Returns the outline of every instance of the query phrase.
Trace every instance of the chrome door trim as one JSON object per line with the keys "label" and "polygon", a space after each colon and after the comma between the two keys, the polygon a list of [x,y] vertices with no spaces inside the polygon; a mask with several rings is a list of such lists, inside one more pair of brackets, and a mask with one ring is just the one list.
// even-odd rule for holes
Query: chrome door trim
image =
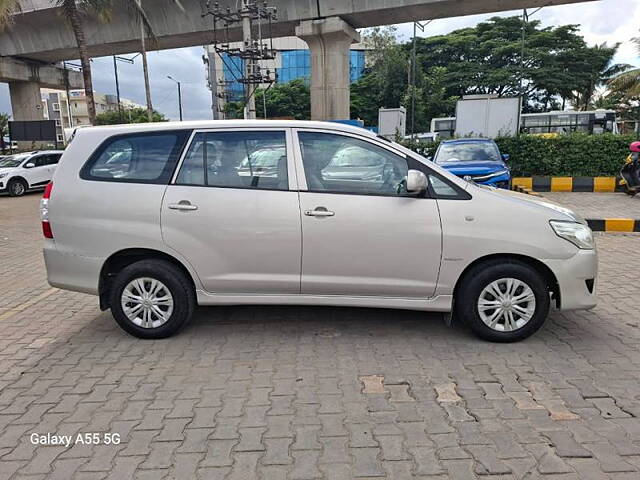
{"label": "chrome door trim", "polygon": [[258,132],[269,131],[280,131],[285,133],[285,146],[287,150],[287,168],[289,191],[298,191],[298,186],[296,168],[293,149],[294,145],[292,132],[290,127],[244,127],[240,128],[236,127],[220,127],[218,128],[205,128],[193,129],[190,136],[183,149],[171,179],[168,185],[175,185],[180,170],[196,134],[201,133],[235,132],[242,131]]}
{"label": "chrome door trim", "polygon": [[[295,156],[295,160],[298,189],[301,191],[308,191],[308,187],[305,174],[301,148],[298,133],[301,132],[324,133],[354,138],[367,142],[387,150],[392,153],[401,157],[407,159],[408,155],[390,145],[385,144],[384,142],[368,136],[355,133],[329,129],[317,128],[300,128],[292,127],[293,144],[293,149]],[[333,192],[325,192],[328,193],[335,193]]]}

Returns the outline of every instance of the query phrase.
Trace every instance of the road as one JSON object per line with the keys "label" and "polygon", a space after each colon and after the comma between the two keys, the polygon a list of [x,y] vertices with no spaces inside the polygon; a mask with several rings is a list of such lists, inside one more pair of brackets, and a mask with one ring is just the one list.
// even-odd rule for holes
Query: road
{"label": "road", "polygon": [[[544,328],[531,338],[516,344],[490,344],[475,338],[463,326],[446,327],[439,316],[417,312],[342,308],[254,307],[200,308],[189,327],[173,339],[141,342],[118,329],[108,312],[100,312],[95,297],[52,289],[46,282],[37,209],[39,193],[19,198],[0,197],[0,478],[100,479],[105,478],[297,479],[384,478],[489,478],[638,479],[640,474],[640,281],[640,235],[599,234],[596,240],[600,251],[599,306],[591,312],[553,313]],[[64,435],[73,439],[70,445],[45,446],[32,443],[32,433]],[[98,433],[100,444],[77,443],[77,433]],[[120,444],[106,444],[105,432],[121,436]]]}

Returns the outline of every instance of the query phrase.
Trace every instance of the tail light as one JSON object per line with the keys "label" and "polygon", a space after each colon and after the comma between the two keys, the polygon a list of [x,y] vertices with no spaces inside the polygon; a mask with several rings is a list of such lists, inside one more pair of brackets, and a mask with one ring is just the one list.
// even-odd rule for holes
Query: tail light
{"label": "tail light", "polygon": [[53,186],[53,182],[47,183],[47,185],[40,203],[40,213],[43,233],[44,237],[49,239],[53,239],[53,234],[49,220],[49,201],[51,194]]}

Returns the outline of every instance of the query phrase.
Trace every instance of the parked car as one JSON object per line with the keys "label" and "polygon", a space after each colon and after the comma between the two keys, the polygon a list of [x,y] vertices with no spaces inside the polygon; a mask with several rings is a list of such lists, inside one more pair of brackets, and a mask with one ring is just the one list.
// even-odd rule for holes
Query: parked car
{"label": "parked car", "polygon": [[44,188],[51,180],[62,155],[61,151],[51,150],[53,151],[38,151],[15,154],[5,157],[0,160],[0,192],[7,192],[11,196],[23,196],[28,190],[40,189]]}
{"label": "parked car", "polygon": [[478,183],[495,187],[509,189],[511,185],[511,176],[509,166],[505,163],[510,157],[506,154],[501,154],[498,147],[492,139],[466,139],[444,140],[439,146],[433,159],[438,164],[458,176]]}
{"label": "parked car", "polygon": [[[283,304],[399,308],[453,313],[455,319],[466,322],[478,336],[495,342],[525,339],[542,326],[552,305],[561,310],[588,309],[594,307],[597,255],[592,234],[584,219],[569,210],[535,197],[490,188],[465,181],[402,146],[364,130],[335,123],[288,121],[206,121],[95,127],[78,130],[43,197],[41,208],[45,261],[51,286],[98,295],[101,309],[109,309],[122,329],[141,338],[165,338],[185,326],[197,305]],[[253,152],[273,149],[279,163],[269,176],[248,175],[240,166]],[[372,177],[366,168],[348,177],[327,175],[337,157],[345,170],[361,162],[366,150],[372,165],[386,165],[385,181]]]}

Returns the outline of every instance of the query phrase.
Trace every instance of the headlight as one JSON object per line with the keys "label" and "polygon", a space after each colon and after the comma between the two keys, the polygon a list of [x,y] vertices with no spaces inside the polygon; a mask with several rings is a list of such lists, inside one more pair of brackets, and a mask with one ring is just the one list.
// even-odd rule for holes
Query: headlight
{"label": "headlight", "polygon": [[0,173],[0,178],[3,178],[7,176],[9,174],[7,173]]}
{"label": "headlight", "polygon": [[590,228],[586,225],[579,223],[551,220],[550,224],[554,231],[558,236],[567,240],[577,246],[578,248],[587,250],[594,249],[594,241],[593,234]]}

